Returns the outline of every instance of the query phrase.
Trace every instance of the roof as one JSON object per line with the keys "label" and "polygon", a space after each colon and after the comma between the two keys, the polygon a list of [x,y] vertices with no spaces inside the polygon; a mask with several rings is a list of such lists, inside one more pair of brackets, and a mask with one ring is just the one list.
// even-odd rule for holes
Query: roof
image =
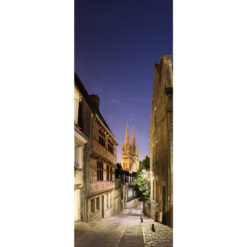
{"label": "roof", "polygon": [[87,91],[80,79],[76,73],[75,71],[75,83],[77,87],[83,96],[92,112],[95,114],[97,114],[100,119],[108,129],[111,133],[114,136],[112,132],[104,119],[99,110],[95,108],[91,100],[90,101],[90,96]]}

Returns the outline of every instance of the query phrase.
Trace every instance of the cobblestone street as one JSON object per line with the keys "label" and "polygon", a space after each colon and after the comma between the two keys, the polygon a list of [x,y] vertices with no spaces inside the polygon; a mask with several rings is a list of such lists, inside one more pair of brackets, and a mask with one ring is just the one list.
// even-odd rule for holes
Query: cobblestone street
{"label": "cobblestone street", "polygon": [[[87,223],[81,222],[75,223],[75,247],[126,247],[172,247],[173,242],[172,229],[164,225],[158,223],[146,217],[142,214],[141,210],[137,209],[131,209],[125,210],[122,213],[100,221]],[[154,222],[155,228],[155,232],[151,231],[151,227]],[[143,223],[139,220],[141,215],[143,218]]]}

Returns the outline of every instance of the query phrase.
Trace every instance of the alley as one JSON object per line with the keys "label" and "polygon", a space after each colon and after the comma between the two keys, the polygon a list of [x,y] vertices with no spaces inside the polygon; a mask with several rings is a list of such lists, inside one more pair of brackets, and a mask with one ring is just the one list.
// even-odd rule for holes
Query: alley
{"label": "alley", "polygon": [[[122,213],[100,221],[87,223],[81,222],[75,223],[75,247],[126,247],[172,247],[172,229],[166,226],[156,222],[144,216],[143,215],[140,209],[129,209],[122,212]],[[155,233],[151,229],[153,223],[155,227]],[[143,218],[143,223],[141,223],[140,216],[144,217]]]}

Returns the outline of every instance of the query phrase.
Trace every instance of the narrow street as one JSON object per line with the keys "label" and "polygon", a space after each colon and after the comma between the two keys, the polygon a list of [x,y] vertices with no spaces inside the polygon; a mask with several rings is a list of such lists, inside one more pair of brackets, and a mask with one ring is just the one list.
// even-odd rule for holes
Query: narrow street
{"label": "narrow street", "polygon": [[[173,243],[172,229],[169,227],[156,222],[147,217],[143,216],[141,209],[127,209],[122,212],[107,219],[104,219],[100,221],[87,223],[81,222],[75,223],[75,247],[145,247],[172,247]],[[155,232],[153,232],[151,228],[153,223],[155,227]],[[143,218],[143,223],[141,223],[140,216],[144,217]]]}

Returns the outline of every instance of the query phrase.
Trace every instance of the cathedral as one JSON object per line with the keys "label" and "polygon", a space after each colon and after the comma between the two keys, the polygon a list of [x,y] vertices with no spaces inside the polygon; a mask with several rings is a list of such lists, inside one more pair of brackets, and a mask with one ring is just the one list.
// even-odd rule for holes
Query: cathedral
{"label": "cathedral", "polygon": [[135,134],[135,129],[133,128],[132,142],[130,145],[129,140],[128,128],[128,124],[127,122],[125,137],[125,142],[122,146],[121,157],[121,162],[123,170],[125,170],[131,173],[133,172],[137,172],[139,168],[139,153],[138,149],[136,145]]}

